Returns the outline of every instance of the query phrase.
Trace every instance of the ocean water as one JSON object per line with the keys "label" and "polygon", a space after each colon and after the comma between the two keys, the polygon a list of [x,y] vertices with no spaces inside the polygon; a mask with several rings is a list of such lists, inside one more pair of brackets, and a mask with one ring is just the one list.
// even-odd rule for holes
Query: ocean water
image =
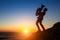
{"label": "ocean water", "polygon": [[26,38],[24,35],[23,37],[21,33],[13,32],[0,32],[0,40],[25,40]]}

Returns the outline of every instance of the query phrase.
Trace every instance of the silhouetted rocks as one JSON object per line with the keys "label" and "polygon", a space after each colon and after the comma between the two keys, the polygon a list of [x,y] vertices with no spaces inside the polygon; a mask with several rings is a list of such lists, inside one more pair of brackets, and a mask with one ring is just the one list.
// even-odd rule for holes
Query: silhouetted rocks
{"label": "silhouetted rocks", "polygon": [[33,33],[28,39],[29,40],[60,40],[60,22],[57,22],[57,23],[53,25],[53,27],[44,31],[40,32]]}

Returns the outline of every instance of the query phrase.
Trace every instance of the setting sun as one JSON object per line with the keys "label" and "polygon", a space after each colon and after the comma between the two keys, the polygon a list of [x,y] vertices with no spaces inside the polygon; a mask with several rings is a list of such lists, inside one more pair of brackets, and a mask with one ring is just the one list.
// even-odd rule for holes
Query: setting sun
{"label": "setting sun", "polygon": [[36,31],[37,30],[32,29],[34,28],[28,27],[24,26],[26,27],[21,27],[19,30],[19,32],[22,32],[24,34],[30,34]]}
{"label": "setting sun", "polygon": [[24,34],[28,34],[29,32],[30,31],[26,29],[22,32],[24,32]]}

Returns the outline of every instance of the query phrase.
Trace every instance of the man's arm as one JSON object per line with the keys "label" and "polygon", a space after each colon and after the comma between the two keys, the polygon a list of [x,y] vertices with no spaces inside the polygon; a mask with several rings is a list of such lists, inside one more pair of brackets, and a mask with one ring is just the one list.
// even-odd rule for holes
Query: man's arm
{"label": "man's arm", "polygon": [[38,14],[39,8],[37,8],[36,12],[36,16],[38,16]]}

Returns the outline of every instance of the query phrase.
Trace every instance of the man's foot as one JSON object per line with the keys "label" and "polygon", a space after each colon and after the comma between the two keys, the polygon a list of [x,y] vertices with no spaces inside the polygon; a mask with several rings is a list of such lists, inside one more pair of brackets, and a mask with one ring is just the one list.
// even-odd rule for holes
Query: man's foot
{"label": "man's foot", "polygon": [[36,31],[39,32],[41,32],[41,30]]}

